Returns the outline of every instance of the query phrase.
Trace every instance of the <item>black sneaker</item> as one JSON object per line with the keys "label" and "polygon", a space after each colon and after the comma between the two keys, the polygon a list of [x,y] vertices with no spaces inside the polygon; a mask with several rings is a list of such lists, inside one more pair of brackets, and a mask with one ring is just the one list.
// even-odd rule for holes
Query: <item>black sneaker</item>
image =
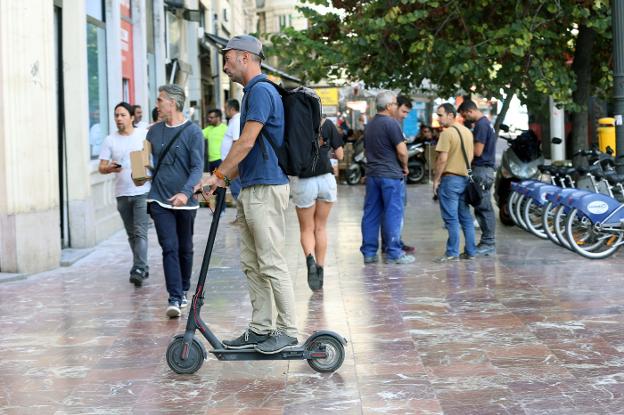
{"label": "black sneaker", "polygon": [[256,345],[255,348],[256,351],[263,354],[274,354],[278,353],[286,348],[294,346],[298,344],[297,338],[289,336],[278,330],[274,330],[276,331],[272,331],[270,337],[265,341]]}
{"label": "black sneaker", "polygon": [[308,270],[307,279],[310,289],[314,291],[320,289],[321,285],[319,281],[318,272],[317,266],[314,258],[311,254],[307,254],[306,261]]}
{"label": "black sneaker", "polygon": [[175,318],[180,316],[181,314],[180,306],[178,302],[176,301],[169,301],[168,307],[167,307],[166,311],[166,315],[171,318]]}
{"label": "black sneaker", "polygon": [[259,343],[266,341],[269,337],[269,335],[263,335],[255,333],[251,329],[247,329],[242,335],[235,339],[231,340],[224,340],[223,345],[228,349],[244,349],[253,348]]}
{"label": "black sneaker", "polygon": [[319,266],[317,266],[317,274],[319,282],[319,289],[321,289],[323,288],[324,278],[324,271],[323,267]]}
{"label": "black sneaker", "polygon": [[133,283],[136,287],[141,287],[144,279],[140,270],[139,269],[135,269],[130,275],[129,282]]}

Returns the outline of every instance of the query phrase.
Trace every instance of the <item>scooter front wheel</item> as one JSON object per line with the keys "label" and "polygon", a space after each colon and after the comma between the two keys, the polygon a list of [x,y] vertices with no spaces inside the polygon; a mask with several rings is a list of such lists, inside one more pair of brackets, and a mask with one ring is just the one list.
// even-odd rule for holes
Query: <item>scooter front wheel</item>
{"label": "scooter front wheel", "polygon": [[200,369],[205,358],[203,348],[198,339],[194,337],[190,345],[188,356],[186,359],[182,360],[182,353],[184,349],[184,335],[177,335],[170,343],[167,349],[166,355],[166,359],[169,366],[173,371],[179,374],[190,374],[194,373]]}
{"label": "scooter front wheel", "polygon": [[340,368],[345,358],[345,352],[343,344],[339,340],[332,336],[326,335],[321,335],[313,340],[308,347],[308,350],[313,353],[319,351],[326,353],[326,357],[322,358],[315,358],[307,359],[309,366],[316,371],[321,373],[334,372]]}

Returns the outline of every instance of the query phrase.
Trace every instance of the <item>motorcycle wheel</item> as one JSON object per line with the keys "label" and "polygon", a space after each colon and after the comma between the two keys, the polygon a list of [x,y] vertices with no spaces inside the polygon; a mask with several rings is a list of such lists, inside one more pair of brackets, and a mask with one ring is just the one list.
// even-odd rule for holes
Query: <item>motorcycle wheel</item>
{"label": "motorcycle wheel", "polygon": [[586,217],[580,214],[577,209],[573,209],[567,216],[565,226],[566,235],[573,250],[586,258],[593,259],[601,259],[606,258],[612,255],[617,251],[624,236],[621,232],[614,233],[610,231],[598,231],[594,228],[594,224]]}
{"label": "motorcycle wheel", "polygon": [[506,200],[505,202],[500,204],[499,207],[499,218],[502,224],[506,226],[515,226],[515,222],[510,214],[509,205]]}
{"label": "motorcycle wheel", "polygon": [[407,176],[407,183],[419,183],[424,179],[425,175],[425,170],[424,165],[421,161],[416,161],[408,164],[409,172]]}
{"label": "motorcycle wheel", "polygon": [[523,212],[524,222],[526,225],[528,230],[536,236],[542,239],[548,239],[548,237],[544,231],[542,218],[543,210],[541,206],[537,205],[533,199],[529,199],[524,206]]}
{"label": "motorcycle wheel", "polygon": [[356,165],[354,165],[349,167],[346,173],[346,180],[349,185],[355,185],[360,183],[361,176],[360,167]]}

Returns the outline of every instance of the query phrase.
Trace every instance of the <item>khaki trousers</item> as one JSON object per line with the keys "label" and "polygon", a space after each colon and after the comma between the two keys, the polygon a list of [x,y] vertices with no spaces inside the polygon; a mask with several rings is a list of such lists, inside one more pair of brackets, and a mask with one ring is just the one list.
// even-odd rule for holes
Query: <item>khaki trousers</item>
{"label": "khaki trousers", "polygon": [[241,232],[241,258],[242,268],[247,278],[252,308],[252,318],[249,327],[258,334],[267,334],[276,328],[293,337],[297,335],[293,284],[289,274],[284,254],[285,248],[285,213],[289,199],[289,184],[283,185],[256,185],[242,189],[238,201],[238,222]]}

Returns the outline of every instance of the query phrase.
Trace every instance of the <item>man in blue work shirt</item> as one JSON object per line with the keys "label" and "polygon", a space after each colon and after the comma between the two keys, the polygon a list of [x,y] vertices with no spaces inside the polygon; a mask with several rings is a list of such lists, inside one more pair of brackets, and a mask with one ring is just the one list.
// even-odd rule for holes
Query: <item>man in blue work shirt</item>
{"label": "man in blue work shirt", "polygon": [[480,205],[474,208],[474,212],[481,231],[481,238],[477,248],[477,255],[488,256],[496,254],[495,241],[496,220],[491,201],[491,189],[494,182],[495,170],[496,143],[497,137],[495,131],[490,122],[483,114],[472,100],[465,100],[458,109],[463,118],[474,123],[473,131],[474,141],[474,158],[471,166],[473,179],[483,185],[483,196]]}
{"label": "man in blue work shirt", "polygon": [[366,126],[364,134],[364,141],[367,161],[366,172],[366,190],[363,215],[361,224],[362,242],[360,250],[364,257],[364,264],[378,262],[379,235],[381,227],[386,247],[385,251],[386,255],[385,262],[395,264],[408,264],[415,261],[414,256],[405,254],[401,247],[400,238],[404,209],[404,182],[408,169],[408,159],[407,148],[398,122],[394,119],[397,109],[397,98],[395,94],[389,91],[381,91],[376,98],[377,115]]}
{"label": "man in blue work shirt", "polygon": [[[284,110],[281,98],[275,87],[264,81],[267,77],[261,71],[261,61],[264,57],[261,43],[254,36],[242,35],[231,38],[224,50],[224,70],[231,80],[244,86],[244,95],[241,107],[241,133],[239,139],[233,143],[229,153],[212,175],[203,180],[197,187],[226,187],[235,177],[240,176],[242,190],[239,196],[237,216],[241,234],[240,254],[243,271],[247,277],[252,310],[252,317],[249,326],[237,339],[222,341],[226,348],[241,349],[253,348],[260,353],[273,354],[298,343],[295,310],[294,290],[285,259],[285,213],[289,199],[289,185],[288,178],[281,169],[273,148],[264,136],[269,136],[277,146],[281,146],[284,139]],[[274,321],[274,310],[278,316]]]}

